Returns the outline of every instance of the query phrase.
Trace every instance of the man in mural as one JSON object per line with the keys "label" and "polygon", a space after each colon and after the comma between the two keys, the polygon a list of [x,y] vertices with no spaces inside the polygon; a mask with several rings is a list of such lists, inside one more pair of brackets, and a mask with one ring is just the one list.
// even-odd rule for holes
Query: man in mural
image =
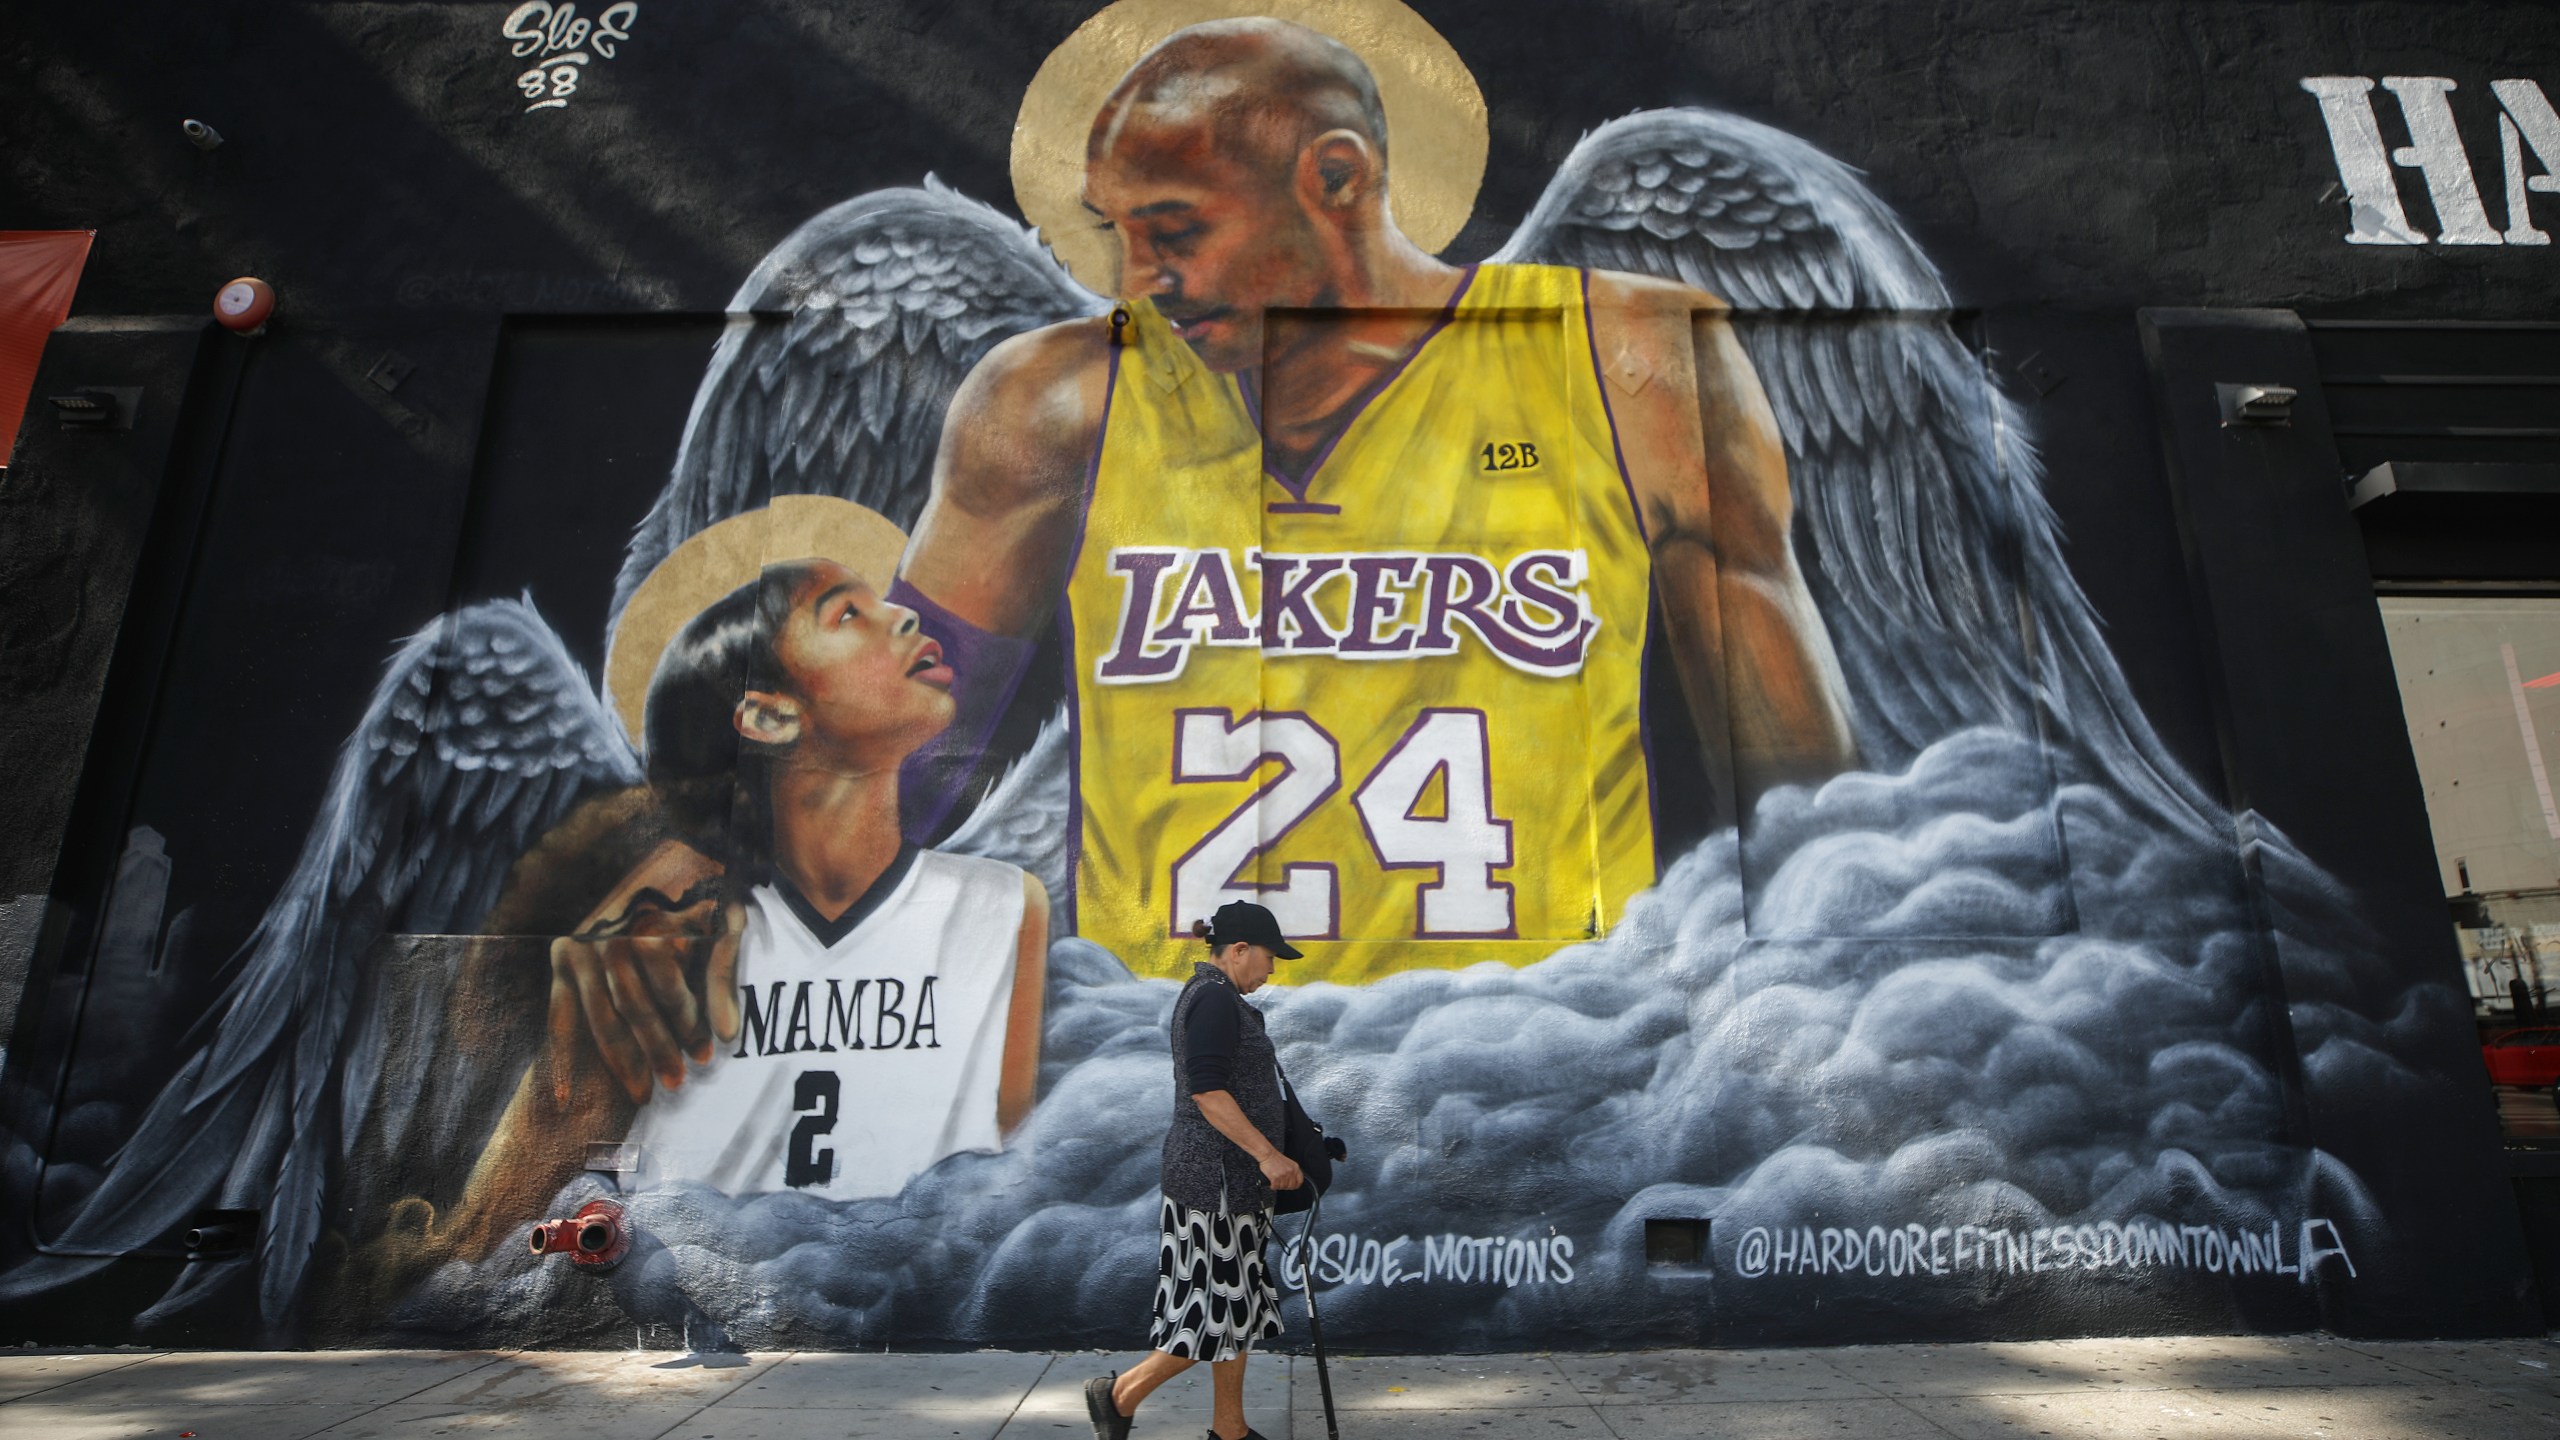
{"label": "man in mural", "polygon": [[1309,951],[1308,977],[1354,981],[1410,966],[1532,959],[1606,928],[1655,872],[1639,694],[1650,586],[1728,819],[1769,786],[1833,774],[1853,759],[1837,665],[1791,552],[1786,464],[1769,406],[1714,296],[1647,277],[1532,266],[1451,267],[1422,252],[1396,226],[1389,203],[1389,138],[1373,78],[1350,49],[1299,26],[1261,19],[1205,23],[1171,36],[1130,70],[1092,122],[1084,203],[1121,244],[1123,304],[1109,317],[1038,329],[993,350],[957,395],[899,589],[964,664],[1018,666],[1063,598],[1080,731],[1075,926],[1145,973],[1175,974],[1189,923],[1230,899],[1259,899]]}

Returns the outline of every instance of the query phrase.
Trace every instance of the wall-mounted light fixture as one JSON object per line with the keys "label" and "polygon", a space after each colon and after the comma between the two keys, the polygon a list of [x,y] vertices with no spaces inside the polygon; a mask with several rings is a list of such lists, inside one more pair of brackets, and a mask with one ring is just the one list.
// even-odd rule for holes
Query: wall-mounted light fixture
{"label": "wall-mounted light fixture", "polygon": [[143,387],[86,385],[72,391],[46,397],[62,430],[111,431],[131,431],[134,427],[143,394]]}
{"label": "wall-mounted light fixture", "polygon": [[2291,423],[2292,407],[2299,393],[2295,388],[2277,384],[2257,383],[2217,383],[2216,388],[2224,427],[2287,428]]}
{"label": "wall-mounted light fixture", "polygon": [[189,142],[199,149],[208,152],[224,144],[224,139],[212,125],[197,119],[189,118],[182,121],[182,131]]}
{"label": "wall-mounted light fixture", "polygon": [[103,390],[85,389],[75,392],[50,396],[48,400],[62,429],[103,430],[115,428],[119,408],[115,396]]}

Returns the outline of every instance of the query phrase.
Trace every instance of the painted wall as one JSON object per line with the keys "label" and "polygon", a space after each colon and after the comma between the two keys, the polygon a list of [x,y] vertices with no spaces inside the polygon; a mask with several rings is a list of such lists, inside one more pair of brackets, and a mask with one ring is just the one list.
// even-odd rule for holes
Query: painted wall
{"label": "painted wall", "polygon": [[[30,691],[9,741],[45,817],[9,838],[34,969],[6,1070],[7,1333],[24,1338],[715,1345],[1130,1344],[1144,1323],[1180,933],[1224,898],[1270,902],[1312,957],[1258,999],[1308,1105],[1351,1143],[1314,1270],[1347,1343],[1428,1349],[2295,1328],[2450,1335],[2535,1323],[2457,966],[2426,873],[2419,792],[2365,584],[2310,421],[2281,505],[2197,460],[2182,389],[2204,332],[2132,313],[2163,304],[2492,319],[2549,308],[2552,42],[2529,6],[1432,7],[1353,0],[1282,10],[1346,41],[1379,77],[1407,262],[1431,304],[1281,334],[1271,392],[1201,299],[1321,301],[1322,226],[1228,220],[1261,269],[1091,191],[1159,281],[1133,285],[1071,212],[1091,117],[1132,55],[1210,10],[1166,4],[660,8],[172,8],[147,55],[68,29],[14,48],[17,212],[98,231],[80,322],[187,312],[244,270],[285,296],[271,332],[50,350],[39,393],[156,367],[136,438],[31,434],[4,493],[138,474],[98,528],[13,527],[9,546],[101,555],[8,603],[132,576],[131,600]],[[743,585],[744,669],[699,665],[727,762],[678,777],[649,710],[698,615]],[[524,1253],[531,1222],[619,1192],[639,1238],[609,1277]],[[248,1254],[188,1258],[179,1234],[213,1210],[258,1213]],[[1712,1221],[1699,1265],[1647,1264],[1647,1221]],[[2318,735],[2318,687],[2343,687],[2350,740]],[[794,788],[792,755],[851,783]]]}

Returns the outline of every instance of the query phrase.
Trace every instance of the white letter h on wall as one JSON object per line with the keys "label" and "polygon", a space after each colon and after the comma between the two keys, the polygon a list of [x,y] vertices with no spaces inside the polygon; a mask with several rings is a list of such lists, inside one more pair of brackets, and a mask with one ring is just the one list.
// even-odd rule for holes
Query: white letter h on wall
{"label": "white letter h on wall", "polygon": [[[2457,84],[2445,77],[2384,77],[2380,85],[2397,97],[2412,143],[2392,149],[2384,144],[2370,96],[2375,82],[2362,76],[2305,77],[2299,85],[2317,99],[2352,215],[2347,243],[2369,245],[2423,245],[2430,239],[2411,225],[2402,206],[2393,166],[2420,171],[2440,227],[2436,243],[2466,245],[2549,244],[2549,237],[2530,223],[2528,194],[2560,192],[2560,121],[2538,84],[2530,80],[2500,80],[2490,86],[2507,112],[2500,117],[2503,168],[2508,191],[2508,228],[2501,233],[2488,218],[2447,97]],[[2526,147],[2547,173],[2527,178],[2522,171]]]}

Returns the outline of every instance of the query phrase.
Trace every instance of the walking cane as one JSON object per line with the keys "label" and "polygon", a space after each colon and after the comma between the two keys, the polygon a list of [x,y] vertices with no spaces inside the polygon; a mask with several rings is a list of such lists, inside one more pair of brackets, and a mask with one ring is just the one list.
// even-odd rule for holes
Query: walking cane
{"label": "walking cane", "polygon": [[1307,1304],[1310,1338],[1317,1365],[1320,1392],[1325,1419],[1327,1440],[1340,1440],[1313,1282],[1313,1268],[1316,1252],[1316,1236],[1321,1204],[1321,1191],[1310,1204],[1305,1229],[1299,1244],[1301,1251],[1301,1281]]}

